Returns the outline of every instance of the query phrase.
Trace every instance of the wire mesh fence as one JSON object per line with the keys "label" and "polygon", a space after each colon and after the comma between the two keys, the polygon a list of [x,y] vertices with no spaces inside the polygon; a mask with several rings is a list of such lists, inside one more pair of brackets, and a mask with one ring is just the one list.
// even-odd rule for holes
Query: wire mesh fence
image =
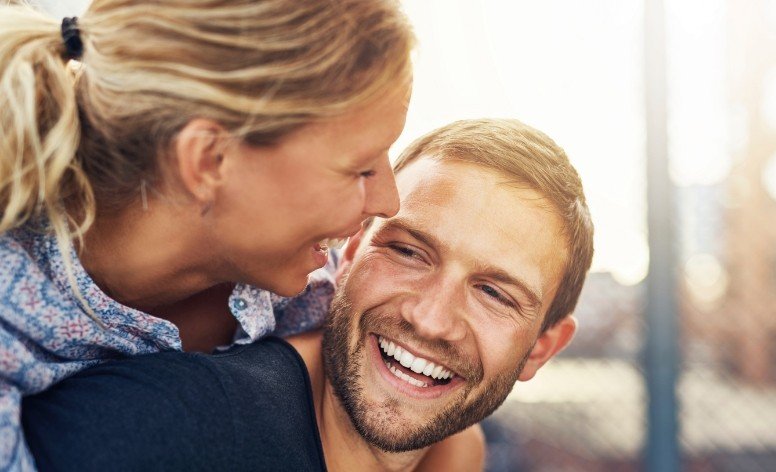
{"label": "wire mesh fence", "polygon": [[[676,386],[678,438],[682,471],[776,471],[776,2],[769,0],[726,1],[707,4],[668,1],[669,150],[674,164],[676,252],[673,268],[677,283],[671,296],[677,300],[678,381]],[[529,384],[518,384],[505,405],[484,424],[490,448],[489,471],[523,470],[530,471],[645,470],[648,396],[647,380],[641,360],[645,339],[645,285],[622,285],[608,273],[591,273],[577,311],[581,330],[569,349],[545,367]],[[722,69],[715,81],[699,79],[692,64]],[[694,177],[715,166],[715,162],[727,163],[706,182]],[[712,121],[701,115],[710,101],[720,105]],[[685,178],[677,180],[676,171],[684,165]]]}
{"label": "wire mesh fence", "polygon": [[[645,326],[641,320],[643,286],[619,286],[605,274],[592,274],[582,298],[578,312],[582,327],[578,337],[567,351],[544,367],[531,382],[517,385],[507,401],[484,425],[489,444],[488,471],[621,471],[644,470],[643,459],[647,426],[645,376],[639,360]],[[776,471],[776,378],[773,367],[774,361],[773,337],[762,336],[763,346],[745,348],[740,344],[753,343],[752,339],[739,331],[750,309],[728,302],[714,312],[688,302],[688,291],[683,290],[680,343],[682,356],[679,381],[677,387],[679,438],[683,471]],[[753,351],[767,360],[750,362]],[[752,369],[753,364],[761,365],[764,371]]]}
{"label": "wire mesh fence", "polygon": [[[711,187],[684,188],[677,192],[679,221],[697,221],[694,225],[681,224],[681,249],[676,262],[680,357],[677,396],[681,470],[694,471],[776,471],[776,306],[773,293],[776,286],[776,201],[763,193],[758,200],[758,211],[746,216],[746,206],[730,204],[731,184],[739,172],[734,169],[729,180]],[[589,277],[575,315],[580,319],[580,332],[568,350],[545,366],[530,383],[518,384],[501,409],[483,425],[489,442],[488,471],[621,471],[644,470],[644,453],[647,430],[646,409],[649,402],[641,359],[645,333],[644,312],[644,282],[634,286],[620,285],[609,273],[592,273]]]}

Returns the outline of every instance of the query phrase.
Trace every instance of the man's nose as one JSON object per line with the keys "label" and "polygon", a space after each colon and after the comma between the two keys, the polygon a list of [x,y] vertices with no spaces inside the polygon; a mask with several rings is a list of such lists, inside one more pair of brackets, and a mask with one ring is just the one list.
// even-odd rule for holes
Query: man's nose
{"label": "man's nose", "polygon": [[397,214],[399,210],[399,197],[393,172],[387,156],[380,163],[375,170],[375,174],[366,181],[364,209],[364,213],[369,216],[378,216],[386,218],[391,217]]}
{"label": "man's nose", "polygon": [[402,314],[406,321],[412,324],[417,334],[428,339],[441,339],[452,342],[462,340],[466,335],[466,321],[462,287],[450,280],[442,280],[424,287],[411,299],[404,304]]}

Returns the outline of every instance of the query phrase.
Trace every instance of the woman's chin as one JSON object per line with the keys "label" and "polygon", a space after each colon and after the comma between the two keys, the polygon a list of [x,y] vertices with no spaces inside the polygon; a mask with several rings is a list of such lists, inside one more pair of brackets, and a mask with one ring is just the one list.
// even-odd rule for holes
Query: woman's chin
{"label": "woman's chin", "polygon": [[278,295],[285,297],[292,297],[297,295],[304,291],[308,283],[308,274],[303,277],[290,277],[284,280],[276,280],[273,285],[269,290]]}

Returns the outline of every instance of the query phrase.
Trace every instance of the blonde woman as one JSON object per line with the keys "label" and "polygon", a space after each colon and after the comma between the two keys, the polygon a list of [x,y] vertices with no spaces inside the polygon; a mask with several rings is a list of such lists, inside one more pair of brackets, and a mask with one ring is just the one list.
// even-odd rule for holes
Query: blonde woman
{"label": "blonde woman", "polygon": [[386,152],[402,131],[410,92],[412,32],[394,0],[162,0],[147,4],[124,0],[95,0],[81,18],[51,19],[26,6],[0,5],[0,434],[0,469],[34,469],[19,426],[20,397],[43,390],[62,378],[105,359],[169,350],[212,351],[215,347],[255,340],[270,332],[290,334],[319,325],[332,289],[325,276],[308,283],[308,274],[327,264],[327,241],[349,237],[369,215],[390,216],[398,211],[398,197]]}

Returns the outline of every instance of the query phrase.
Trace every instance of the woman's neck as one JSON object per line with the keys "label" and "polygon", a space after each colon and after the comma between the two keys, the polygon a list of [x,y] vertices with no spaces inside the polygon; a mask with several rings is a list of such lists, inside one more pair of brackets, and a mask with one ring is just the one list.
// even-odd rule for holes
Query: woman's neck
{"label": "woman's neck", "polygon": [[86,271],[104,292],[121,303],[134,308],[149,312],[158,307],[173,304],[224,281],[218,274],[218,265],[211,247],[197,231],[199,221],[189,221],[189,217],[182,211],[176,212],[172,206],[159,204],[155,211],[129,208],[115,215],[99,216],[86,235],[78,257]]}

